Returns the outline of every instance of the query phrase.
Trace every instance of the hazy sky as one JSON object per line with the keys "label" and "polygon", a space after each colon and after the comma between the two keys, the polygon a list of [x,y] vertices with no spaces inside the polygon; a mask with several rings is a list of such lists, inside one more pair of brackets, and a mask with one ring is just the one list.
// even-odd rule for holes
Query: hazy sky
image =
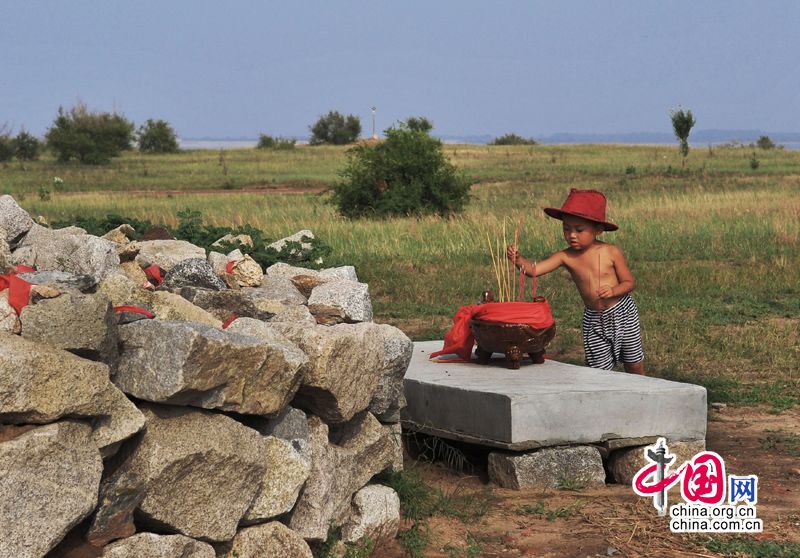
{"label": "hazy sky", "polygon": [[499,135],[510,132],[537,137],[559,132],[593,133],[670,132],[669,110],[679,105],[692,109],[698,121],[696,129],[743,128],[771,131],[800,131],[800,2],[670,1],[411,1],[216,1],[12,0],[2,2],[0,14],[0,122],[43,135],[61,105],[70,106],[80,99],[93,109],[121,112],[138,124],[149,118],[168,119],[182,137],[214,136],[305,135],[318,116],[332,109],[360,116],[365,134],[371,133],[371,105],[377,105],[378,130],[412,114],[430,117],[438,135]]}

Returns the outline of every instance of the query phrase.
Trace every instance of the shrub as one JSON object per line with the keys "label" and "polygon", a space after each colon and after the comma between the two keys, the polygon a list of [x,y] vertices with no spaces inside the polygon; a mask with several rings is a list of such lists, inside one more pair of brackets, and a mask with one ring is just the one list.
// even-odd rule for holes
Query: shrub
{"label": "shrub", "polygon": [[13,139],[8,135],[0,134],[0,162],[4,162],[10,160],[14,155],[14,146]]}
{"label": "shrub", "polygon": [[690,109],[685,111],[681,108],[670,112],[673,129],[676,137],[679,141],[680,151],[683,157],[683,162],[685,165],[685,159],[689,151],[688,137],[692,127],[695,125],[696,121]]}
{"label": "shrub", "polygon": [[763,135],[758,138],[756,143],[757,147],[764,150],[775,149],[776,145],[767,135]]}
{"label": "shrub", "polygon": [[352,115],[344,116],[337,111],[330,111],[329,113],[319,118],[317,122],[310,128],[312,135],[309,141],[310,145],[330,144],[337,145],[342,145],[352,143],[358,138],[361,132],[361,126],[360,119],[356,116]]}
{"label": "shrub", "polygon": [[174,153],[179,151],[179,146],[176,133],[169,123],[163,120],[158,120],[148,119],[144,125],[140,126],[137,132],[137,138],[140,152],[147,153]]}
{"label": "shrub", "polygon": [[418,117],[410,117],[406,120],[406,124],[410,130],[421,132],[428,133],[433,129],[433,123],[429,119],[425,117],[420,116]]}
{"label": "shrub", "polygon": [[56,118],[46,135],[47,145],[55,151],[60,162],[67,162],[74,158],[85,164],[101,164],[109,162],[111,158],[119,155],[121,151],[130,149],[133,138],[134,124],[118,114],[91,112],[84,104],[79,103],[67,111],[60,107]]}
{"label": "shrub", "polygon": [[510,133],[494,139],[489,145],[537,145],[538,142],[531,138],[524,138],[514,133]]}
{"label": "shrub", "polygon": [[351,218],[370,216],[399,216],[431,213],[445,215],[461,211],[468,199],[470,185],[467,179],[457,171],[444,154],[442,143],[424,132],[412,130],[402,121],[399,126],[385,130],[386,140],[378,144],[357,146],[347,151],[347,164],[340,174],[343,179],[333,187],[332,201],[342,215]]}
{"label": "shrub", "polygon": [[30,134],[22,129],[13,140],[14,153],[17,159],[21,161],[34,160],[38,158],[41,150],[41,141],[31,134]]}
{"label": "shrub", "polygon": [[264,134],[260,134],[258,143],[256,148],[261,149],[290,150],[295,148],[296,140],[287,138],[275,137]]}

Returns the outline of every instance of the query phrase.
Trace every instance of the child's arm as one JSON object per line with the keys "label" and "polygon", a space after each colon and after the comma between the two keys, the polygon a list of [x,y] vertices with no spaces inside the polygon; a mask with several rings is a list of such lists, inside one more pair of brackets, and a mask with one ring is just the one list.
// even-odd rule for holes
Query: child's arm
{"label": "child's arm", "polygon": [[519,268],[527,275],[533,277],[535,268],[535,276],[540,276],[555,270],[563,264],[563,251],[556,252],[542,261],[534,262],[520,255],[515,244],[507,247],[507,257]]}
{"label": "child's arm", "polygon": [[628,266],[624,255],[618,247],[609,244],[609,250],[617,277],[618,284],[612,287],[608,285],[601,285],[598,294],[601,299],[606,298],[621,297],[631,292],[635,289],[635,280]]}

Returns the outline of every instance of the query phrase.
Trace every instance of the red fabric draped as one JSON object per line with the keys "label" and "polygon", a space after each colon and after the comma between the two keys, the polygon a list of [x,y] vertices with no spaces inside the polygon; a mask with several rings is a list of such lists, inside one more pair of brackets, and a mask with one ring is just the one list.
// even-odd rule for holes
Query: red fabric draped
{"label": "red fabric draped", "polygon": [[494,322],[522,324],[538,329],[548,328],[554,324],[549,304],[545,302],[514,302],[478,304],[462,307],[458,310],[453,319],[453,326],[445,336],[443,349],[430,354],[429,359],[445,354],[455,354],[465,361],[470,359],[474,342],[474,338],[469,326],[469,321],[475,319]]}
{"label": "red fabric draped", "polygon": [[141,307],[132,305],[122,305],[118,306],[113,306],[114,311],[119,312],[127,312],[140,314],[144,316],[149,319],[155,318],[155,315],[149,311]]}
{"label": "red fabric draped", "polygon": [[29,302],[31,284],[17,277],[16,274],[19,273],[35,271],[34,269],[27,266],[19,265],[14,273],[4,275],[0,275],[0,292],[9,288],[9,296],[8,300],[9,304],[15,311],[19,315],[21,311]]}

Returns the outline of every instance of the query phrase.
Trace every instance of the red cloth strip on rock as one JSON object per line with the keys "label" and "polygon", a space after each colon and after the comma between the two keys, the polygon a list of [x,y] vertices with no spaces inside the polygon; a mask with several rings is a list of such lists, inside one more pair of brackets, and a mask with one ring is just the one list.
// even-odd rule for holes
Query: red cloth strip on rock
{"label": "red cloth strip on rock", "polygon": [[9,288],[8,303],[19,316],[24,307],[29,303],[31,284],[17,277],[15,274],[35,271],[35,269],[27,266],[19,265],[14,273],[4,275],[0,275],[0,291]]}
{"label": "red cloth strip on rock", "polygon": [[470,320],[474,319],[493,322],[521,324],[527,325],[535,329],[546,329],[554,324],[549,304],[544,302],[511,302],[478,304],[462,307],[457,311],[453,319],[453,326],[445,336],[443,349],[430,354],[429,359],[445,354],[455,354],[465,361],[469,361],[474,343],[474,338],[469,326]]}

